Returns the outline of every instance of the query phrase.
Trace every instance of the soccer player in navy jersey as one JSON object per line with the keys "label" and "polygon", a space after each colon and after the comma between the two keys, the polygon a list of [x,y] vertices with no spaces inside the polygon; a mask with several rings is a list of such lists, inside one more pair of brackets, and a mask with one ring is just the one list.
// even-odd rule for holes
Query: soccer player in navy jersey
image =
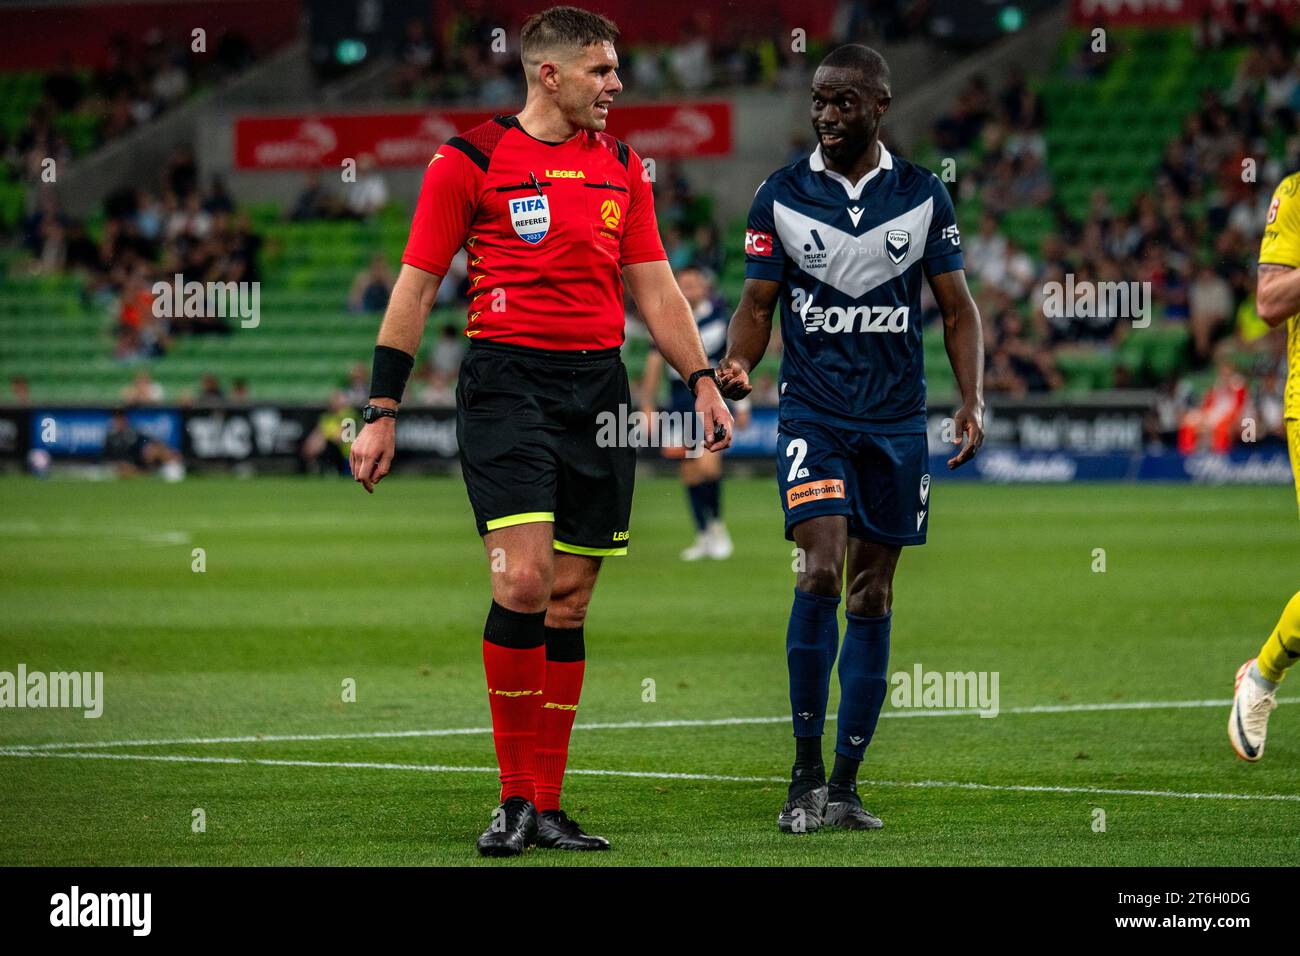
{"label": "soccer player in navy jersey", "polygon": [[[983,441],[982,338],[979,314],[966,283],[958,229],[948,191],[934,174],[889,152],[879,140],[880,125],[891,99],[889,70],[881,55],[863,45],[847,45],[830,52],[813,75],[811,115],[818,144],[812,154],[775,172],[759,186],[751,207],[746,238],[746,279],[718,374],[724,396],[739,399],[750,392],[749,375],[764,355],[778,298],[784,347],[780,376],[778,475],[787,535],[803,553],[785,642],[796,749],[791,784],[777,823],[783,832],[810,832],[824,825],[855,830],[879,828],[882,822],[862,806],[855,781],[886,695],[894,572],[903,546],[924,544],[930,504],[920,297],[922,277],[927,280],[943,316],[944,343],[960,390],[961,405],[954,415],[954,443],[963,445],[947,466],[956,469],[973,458]],[[838,654],[840,693],[834,766],[827,780],[821,746],[831,671]],[[838,609],[846,575],[848,590],[844,642],[839,646]]]}

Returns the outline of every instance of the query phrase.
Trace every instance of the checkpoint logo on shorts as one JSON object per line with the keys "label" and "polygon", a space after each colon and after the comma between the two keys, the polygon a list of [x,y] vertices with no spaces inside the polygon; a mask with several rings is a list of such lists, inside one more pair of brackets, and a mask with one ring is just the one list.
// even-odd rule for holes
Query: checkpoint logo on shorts
{"label": "checkpoint logo on shorts", "polygon": [[518,237],[531,244],[537,244],[544,238],[549,229],[550,221],[549,198],[545,196],[530,196],[509,200],[509,208],[513,227]]}
{"label": "checkpoint logo on shorts", "polygon": [[842,499],[846,498],[844,482],[840,479],[823,479],[808,482],[789,488],[787,492],[787,505],[791,508],[813,501],[825,499]]}

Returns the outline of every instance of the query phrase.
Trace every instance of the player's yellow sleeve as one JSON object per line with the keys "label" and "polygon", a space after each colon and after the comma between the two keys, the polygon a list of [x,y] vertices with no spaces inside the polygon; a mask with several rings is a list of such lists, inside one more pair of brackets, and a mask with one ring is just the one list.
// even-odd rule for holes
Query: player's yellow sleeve
{"label": "player's yellow sleeve", "polygon": [[[1260,265],[1271,264],[1300,269],[1300,173],[1293,173],[1281,182],[1274,193],[1267,217],[1259,258]],[[1292,316],[1287,321],[1287,351],[1289,371],[1284,400],[1284,414],[1287,419],[1300,419],[1300,317]],[[1300,471],[1295,476],[1298,490],[1300,490]],[[1300,454],[1300,450],[1292,448],[1293,457]]]}
{"label": "player's yellow sleeve", "polygon": [[1269,210],[1260,250],[1259,264],[1274,264],[1300,269],[1300,173],[1295,173],[1283,180],[1275,190]]}

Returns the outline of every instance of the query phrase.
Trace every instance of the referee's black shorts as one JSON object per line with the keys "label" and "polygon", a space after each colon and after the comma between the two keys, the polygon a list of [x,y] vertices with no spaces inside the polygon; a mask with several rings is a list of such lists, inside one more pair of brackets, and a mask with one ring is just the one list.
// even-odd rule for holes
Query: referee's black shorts
{"label": "referee's black shorts", "polygon": [[618,423],[632,413],[628,379],[618,349],[587,351],[552,351],[488,342],[472,342],[460,370],[457,388],[457,432],[463,475],[480,536],[497,529],[539,521],[553,521],[555,550],[591,556],[621,555],[627,551],[635,468],[635,450],[627,441],[609,442],[609,435],[623,435],[619,428],[600,428],[606,412]]}

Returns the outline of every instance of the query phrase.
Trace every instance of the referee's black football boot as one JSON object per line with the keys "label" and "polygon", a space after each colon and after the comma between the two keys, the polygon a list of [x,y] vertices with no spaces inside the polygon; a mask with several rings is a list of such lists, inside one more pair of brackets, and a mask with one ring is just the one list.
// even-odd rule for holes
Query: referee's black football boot
{"label": "referee's black football boot", "polygon": [[602,851],[611,849],[607,838],[585,834],[578,823],[570,818],[563,810],[547,810],[539,814],[535,844],[540,848],[579,851]]}
{"label": "referee's black football boot", "polygon": [[856,790],[846,791],[838,790],[830,796],[824,815],[824,825],[828,827],[849,830],[866,830],[879,829],[883,827],[882,821],[864,808]]}
{"label": "referee's black football boot", "polygon": [[491,824],[478,839],[477,848],[480,855],[494,857],[519,856],[535,840],[538,830],[538,815],[533,802],[521,797],[511,797],[506,800],[494,811]]}
{"label": "referee's black football boot", "polygon": [[779,831],[786,833],[798,834],[814,832],[822,826],[828,799],[828,789],[824,779],[795,779],[790,785],[787,799],[777,819]]}

